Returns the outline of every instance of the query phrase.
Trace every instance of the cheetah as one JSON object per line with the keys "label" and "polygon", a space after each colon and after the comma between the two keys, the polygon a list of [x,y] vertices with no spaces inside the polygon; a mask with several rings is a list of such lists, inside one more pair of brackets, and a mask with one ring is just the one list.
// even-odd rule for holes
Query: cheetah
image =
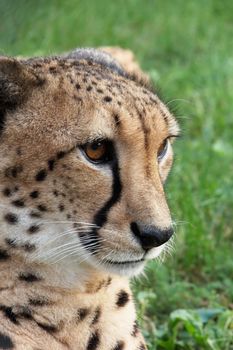
{"label": "cheetah", "polygon": [[173,156],[172,143],[179,134],[179,127],[175,119],[150,86],[147,78],[130,56],[126,55],[129,62],[124,62],[124,50],[118,60],[117,50],[80,49],[58,56],[23,59],[1,56],[0,61],[0,211],[1,219],[0,242],[0,349],[33,350],[146,350],[146,344],[137,324],[135,307],[129,283],[130,278],[141,273],[146,262],[159,256],[166,246],[173,233],[172,220],[165,196],[163,186],[172,165]]}

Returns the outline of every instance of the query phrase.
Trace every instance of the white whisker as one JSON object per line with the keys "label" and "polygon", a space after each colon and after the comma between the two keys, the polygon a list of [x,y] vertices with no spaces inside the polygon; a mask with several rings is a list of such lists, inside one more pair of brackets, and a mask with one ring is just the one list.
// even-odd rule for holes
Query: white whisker
{"label": "white whisker", "polygon": [[[68,253],[72,252],[77,255],[79,254],[80,256],[80,252],[79,250],[80,246],[75,245],[71,245],[60,251],[55,251],[50,254],[50,252],[47,252],[46,254],[46,258],[49,260],[53,259],[57,257],[62,257],[64,259],[70,255]],[[100,246],[96,243],[91,243],[87,246],[90,248],[97,248]],[[86,256],[86,252],[82,254],[85,254]]]}
{"label": "white whisker", "polygon": [[83,233],[87,233],[87,234],[91,232],[91,230],[87,228],[81,229],[71,228],[71,229],[64,231],[58,234],[54,237],[53,236],[50,240],[50,237],[46,243],[47,244],[45,245],[50,244],[56,241],[57,240],[62,238],[68,235],[70,235],[74,233],[77,234]]}
{"label": "white whisker", "polygon": [[191,104],[191,101],[186,99],[175,99],[171,100],[167,102],[166,101],[166,105],[168,105],[175,102],[182,102],[186,103]]}
{"label": "white whisker", "polygon": [[55,224],[75,224],[84,226],[88,226],[92,227],[99,228],[96,224],[90,223],[79,221],[58,221],[60,220],[55,221],[39,220],[38,219],[38,223]]}

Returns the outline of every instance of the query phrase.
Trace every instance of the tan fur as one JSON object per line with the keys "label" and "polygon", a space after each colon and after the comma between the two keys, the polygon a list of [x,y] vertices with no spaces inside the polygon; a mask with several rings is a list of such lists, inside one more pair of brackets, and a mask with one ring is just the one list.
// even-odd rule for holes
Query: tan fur
{"label": "tan fur", "polygon": [[[122,262],[142,259],[144,255],[142,248],[130,230],[130,223],[136,221],[166,229],[172,225],[171,218],[164,194],[163,185],[172,164],[172,150],[170,144],[165,159],[159,163],[157,159],[158,149],[165,139],[178,133],[176,121],[156,95],[145,87],[139,79],[130,77],[131,70],[124,66],[126,74],[118,68],[118,64],[110,61],[114,68],[97,59],[75,58],[76,53],[70,56],[20,61],[10,58],[0,58],[0,114],[2,118],[2,131],[0,137],[0,201],[1,228],[0,237],[0,350],[5,338],[8,349],[134,350],[146,349],[144,341],[136,325],[136,315],[128,277],[142,272],[145,262],[127,265],[111,266],[106,260]],[[116,150],[118,161],[118,169],[121,185],[119,199],[111,205],[106,215],[106,221],[98,231],[99,243],[92,242],[92,247],[96,249],[94,256],[83,245],[80,237],[87,237],[89,245],[96,214],[102,209],[112,196],[114,179],[113,172],[109,166],[97,166],[86,159],[80,147],[91,140],[100,138],[112,140]],[[145,261],[158,256],[164,247],[157,247],[145,254]]]}

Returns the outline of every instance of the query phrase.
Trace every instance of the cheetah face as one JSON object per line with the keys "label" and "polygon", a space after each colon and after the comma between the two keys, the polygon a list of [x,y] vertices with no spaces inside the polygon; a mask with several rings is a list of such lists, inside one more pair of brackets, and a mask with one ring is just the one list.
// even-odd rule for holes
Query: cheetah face
{"label": "cheetah face", "polygon": [[130,276],[139,273],[147,260],[157,257],[164,249],[173,232],[171,219],[164,192],[163,186],[172,164],[172,143],[179,131],[176,121],[158,97],[138,82],[131,79],[122,72],[94,61],[71,58],[60,58],[38,59],[21,62],[4,58],[0,62],[0,80],[2,95],[0,102],[2,119],[1,146],[1,193],[2,239],[6,245],[13,247],[29,261],[42,262],[46,264],[58,264],[61,268],[68,264],[73,270],[77,270],[82,266]]}

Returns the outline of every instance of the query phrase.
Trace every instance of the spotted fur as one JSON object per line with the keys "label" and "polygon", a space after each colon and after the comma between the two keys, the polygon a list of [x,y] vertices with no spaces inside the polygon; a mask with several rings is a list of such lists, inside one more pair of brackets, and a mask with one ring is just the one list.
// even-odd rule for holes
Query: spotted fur
{"label": "spotted fur", "polygon": [[[147,260],[157,257],[167,245],[161,243],[162,235],[170,235],[172,223],[163,188],[164,183],[172,164],[172,141],[179,131],[174,117],[149,86],[148,79],[135,62],[131,53],[120,49],[105,48],[106,52],[90,49],[80,49],[61,56],[20,60],[8,57],[0,57],[0,210],[1,220],[0,245],[0,349],[138,350],[147,348],[137,324],[133,299],[128,278],[141,272]],[[111,142],[113,161],[104,164],[93,164],[84,153],[84,145],[98,139]],[[167,139],[166,154],[161,161],[157,152]],[[150,233],[150,242],[141,236],[140,225]],[[155,240],[148,227],[157,232],[159,243]]]}

